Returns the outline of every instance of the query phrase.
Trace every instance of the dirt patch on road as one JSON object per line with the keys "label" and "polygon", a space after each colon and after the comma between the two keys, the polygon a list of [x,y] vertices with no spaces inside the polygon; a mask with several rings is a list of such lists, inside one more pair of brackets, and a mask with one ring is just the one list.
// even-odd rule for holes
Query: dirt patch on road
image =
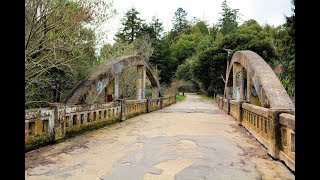
{"label": "dirt patch on road", "polygon": [[267,179],[265,180],[273,179],[280,180],[285,179],[289,180],[290,179],[295,179],[295,176],[291,173],[289,169],[279,161],[273,160],[271,156],[267,154],[267,149],[252,136],[245,128],[245,127],[237,125],[230,125],[234,130],[234,132],[237,132],[241,134],[241,138],[237,139],[238,140],[238,144],[237,146],[243,150],[243,154],[241,154],[256,165],[256,169],[261,173],[262,179]]}

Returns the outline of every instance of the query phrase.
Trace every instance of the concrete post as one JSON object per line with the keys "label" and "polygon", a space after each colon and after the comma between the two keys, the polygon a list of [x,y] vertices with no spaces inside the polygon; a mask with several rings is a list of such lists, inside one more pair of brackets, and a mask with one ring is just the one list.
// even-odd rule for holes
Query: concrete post
{"label": "concrete post", "polygon": [[125,110],[126,103],[125,100],[121,99],[118,100],[120,104],[121,109],[120,107],[121,110],[120,115],[120,121],[125,121],[126,117],[125,116],[125,112],[126,108]]}
{"label": "concrete post", "polygon": [[237,68],[237,64],[235,62],[233,65],[233,75],[232,73],[233,77],[233,86],[232,91],[233,89],[232,98],[235,99],[236,99],[236,88],[237,90],[236,86],[237,88],[236,80],[237,82],[236,74],[237,70],[236,72]]}
{"label": "concrete post", "polygon": [[145,98],[146,84],[145,86],[146,80],[146,67],[142,65],[138,65],[137,68],[137,99],[140,100]]}
{"label": "concrete post", "polygon": [[238,125],[242,125],[243,118],[242,113],[242,103],[246,101],[243,100],[239,100],[241,101],[238,101],[238,111],[237,109],[238,113],[237,111],[238,115]]}
{"label": "concrete post", "polygon": [[149,104],[150,100],[148,99],[146,99],[146,113],[150,112],[149,111]]}
{"label": "concrete post", "polygon": [[243,100],[245,99],[244,94],[244,71],[242,66],[238,63],[234,63],[233,66],[233,99],[238,100]]}
{"label": "concrete post", "polygon": [[145,99],[146,97],[146,66],[143,66],[142,69],[142,99]]}
{"label": "concrete post", "polygon": [[160,97],[160,109],[164,108],[163,107],[163,97]]}
{"label": "concrete post", "polygon": [[114,79],[110,81],[109,84],[108,83],[105,89],[105,97],[106,95],[105,99],[105,102],[112,102],[113,100],[113,93],[115,81],[115,79]]}
{"label": "concrete post", "polygon": [[249,73],[247,73],[247,95],[246,99],[249,103],[250,101],[250,100],[252,92],[252,81],[249,75]]}
{"label": "concrete post", "polygon": [[114,79],[114,87],[113,92],[114,90],[114,96],[113,101],[117,101],[119,98],[119,78],[117,75]]}
{"label": "concrete post", "polygon": [[159,96],[159,92],[157,87],[153,87],[155,88],[152,88],[152,99],[160,97]]}
{"label": "concrete post", "polygon": [[227,114],[230,115],[230,99],[227,99],[227,107],[228,105],[227,110]]}
{"label": "concrete post", "polygon": [[239,79],[240,95],[240,100],[245,100],[246,96],[245,98],[244,85],[244,69],[241,65],[239,68]]}
{"label": "concrete post", "polygon": [[268,116],[268,125],[269,128],[267,128],[268,132],[269,140],[268,154],[269,154],[275,159],[279,159],[279,155],[281,144],[281,132],[279,120],[279,115],[282,113],[287,113],[291,114],[293,113],[292,110],[284,109],[269,109]]}

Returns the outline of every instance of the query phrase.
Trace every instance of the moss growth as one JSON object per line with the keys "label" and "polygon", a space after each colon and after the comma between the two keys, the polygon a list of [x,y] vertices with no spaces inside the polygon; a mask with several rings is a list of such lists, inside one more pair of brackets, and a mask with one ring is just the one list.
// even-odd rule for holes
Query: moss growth
{"label": "moss growth", "polygon": [[[62,132],[62,128],[59,132],[56,132],[55,137],[50,137],[50,135],[49,134],[45,134],[40,136],[35,136],[31,138],[30,139],[25,145],[25,152],[26,152],[42,147],[46,145],[62,142],[66,140],[67,139],[74,137],[87,131],[90,131],[98,129],[102,127],[120,122],[120,118],[112,118],[114,119],[110,119],[97,122],[84,126],[86,125],[75,126],[67,129],[66,131],[66,135],[64,136]],[[131,118],[146,113],[144,110],[143,112],[139,112],[128,115],[126,115],[126,119],[130,119]],[[159,109],[161,108],[156,108],[158,109],[152,110],[154,111]]]}
{"label": "moss growth", "polygon": [[66,133],[66,137],[64,138],[69,138],[74,137],[79,134],[81,134],[87,131],[90,131],[98,129],[102,127],[116,123],[120,121],[120,118],[112,118],[114,119],[110,119],[97,122],[91,124],[86,126],[82,125],[83,126],[75,126],[71,128],[67,129]]}
{"label": "moss growth", "polygon": [[147,113],[143,111],[144,112],[139,112],[128,115],[125,116],[126,120],[127,119],[143,114]]}
{"label": "moss growth", "polygon": [[176,95],[176,100],[180,102],[184,101],[186,98],[186,96],[180,95]]}
{"label": "moss growth", "polygon": [[50,134],[42,134],[44,135],[35,136],[31,138],[30,139],[26,144],[25,142],[25,152],[27,152],[38,148],[46,145],[53,144],[54,142],[54,140],[51,136],[50,138]]}

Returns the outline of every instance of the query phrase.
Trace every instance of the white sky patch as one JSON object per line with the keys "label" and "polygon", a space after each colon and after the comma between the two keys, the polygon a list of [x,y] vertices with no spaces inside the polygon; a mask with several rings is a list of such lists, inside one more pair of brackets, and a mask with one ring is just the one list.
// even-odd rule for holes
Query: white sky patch
{"label": "white sky patch", "polygon": [[[109,33],[108,34],[107,41],[112,44],[114,43],[114,35],[121,27],[121,19],[124,15],[131,7],[135,7],[140,14],[140,17],[148,23],[150,22],[153,16],[157,16],[163,24],[165,32],[169,31],[172,27],[172,19],[177,8],[182,7],[188,14],[188,20],[190,20],[194,17],[207,21],[210,26],[218,23],[218,20],[221,16],[221,5],[223,0],[114,0],[114,7],[118,13],[114,18],[110,20],[106,26],[105,26]],[[229,0],[228,3],[231,8],[235,9],[239,9],[240,17],[241,18],[240,23],[246,20],[253,19],[257,20],[260,25],[268,23],[268,24],[276,26],[283,24],[285,21],[285,15],[289,17],[292,13],[292,5],[291,0]]]}

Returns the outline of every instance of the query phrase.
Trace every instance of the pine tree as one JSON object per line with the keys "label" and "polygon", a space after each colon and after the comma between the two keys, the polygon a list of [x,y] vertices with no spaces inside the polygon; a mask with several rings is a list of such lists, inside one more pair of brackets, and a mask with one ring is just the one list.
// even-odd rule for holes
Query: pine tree
{"label": "pine tree", "polygon": [[181,32],[184,28],[186,28],[188,23],[187,18],[187,12],[181,8],[178,8],[175,13],[173,20],[173,30],[177,32]]}
{"label": "pine tree", "polygon": [[156,41],[160,40],[163,30],[163,28],[162,24],[157,17],[153,16],[152,21],[150,25],[151,25],[154,31],[154,34],[153,39],[154,37]]}
{"label": "pine tree", "polygon": [[123,29],[118,32],[115,36],[116,36],[116,39],[114,39],[118,42],[120,41],[122,42],[126,42],[130,43],[142,35],[142,28],[143,20],[139,17],[140,13],[134,8],[131,8],[125,15],[125,16],[122,20]]}
{"label": "pine tree", "polygon": [[230,33],[238,27],[238,24],[237,19],[239,18],[238,15],[238,9],[233,9],[228,6],[226,0],[224,0],[222,3],[222,18],[219,19],[219,25],[218,25],[221,29],[221,33],[226,34]]}

